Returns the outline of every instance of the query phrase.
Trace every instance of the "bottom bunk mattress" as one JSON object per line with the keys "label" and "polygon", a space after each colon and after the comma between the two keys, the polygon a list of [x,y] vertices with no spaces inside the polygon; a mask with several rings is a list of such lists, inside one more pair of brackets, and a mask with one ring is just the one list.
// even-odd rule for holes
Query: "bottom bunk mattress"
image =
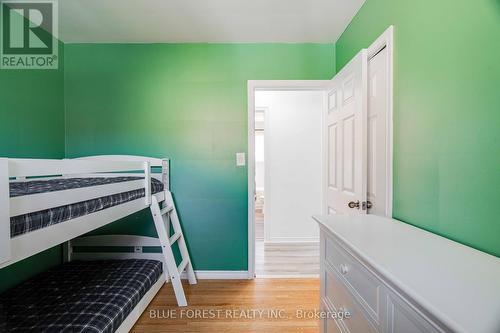
{"label": "bottom bunk mattress", "polygon": [[[138,199],[145,196],[145,188],[111,195],[95,199],[22,215],[11,217],[10,221],[11,227],[11,238],[36,230],[93,213]],[[49,180],[40,180],[10,183],[10,198],[14,197],[79,188],[103,185],[145,179],[141,177],[97,177],[95,178],[61,178]],[[163,182],[153,178],[151,180],[151,191],[153,195],[164,190]]]}
{"label": "bottom bunk mattress", "polygon": [[76,261],[64,264],[41,274],[0,295],[0,332],[115,332],[121,324],[148,291],[158,280],[162,274],[162,263],[154,260],[131,260]]}

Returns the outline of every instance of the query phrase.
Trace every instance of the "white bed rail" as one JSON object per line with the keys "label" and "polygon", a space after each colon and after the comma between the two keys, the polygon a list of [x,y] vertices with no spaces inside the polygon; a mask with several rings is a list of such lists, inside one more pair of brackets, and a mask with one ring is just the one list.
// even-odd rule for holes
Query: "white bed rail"
{"label": "white bed rail", "polygon": [[[148,163],[150,168],[161,168],[161,175],[158,179],[164,184],[166,190],[170,190],[169,175],[170,171],[169,170],[169,158],[155,158],[143,156],[127,155],[97,155],[93,156],[89,156],[77,158],[75,160],[105,161],[131,162],[135,162]],[[155,173],[150,176],[155,177]]]}
{"label": "white bed rail", "polygon": [[[159,239],[154,237],[131,235],[96,235],[90,236],[80,237],[70,241],[66,245],[64,256],[65,261],[80,260],[86,261],[112,259],[120,260],[127,259],[146,259],[162,261],[165,279],[167,280],[166,265],[164,257],[161,251],[161,245]],[[157,247],[159,251],[155,252],[147,251],[147,247]],[[116,248],[127,248],[128,251],[116,251]],[[86,248],[93,248],[93,251],[87,251]],[[95,248],[99,248],[99,251],[95,251]],[[72,249],[78,248],[77,252]],[[108,250],[115,248],[112,252]]]}
{"label": "white bed rail", "polygon": [[42,210],[94,199],[104,196],[145,188],[145,206],[151,205],[151,167],[148,161],[138,160],[124,160],[120,161],[108,159],[63,159],[59,160],[51,159],[7,159],[9,177],[24,180],[28,177],[52,177],[56,176],[73,177],[91,177],[97,174],[109,177],[117,177],[131,174],[132,171],[134,176],[144,176],[144,180],[131,182],[110,184],[59,191],[34,194],[11,198],[9,208],[10,216],[16,216]]}
{"label": "white bed rail", "polygon": [[151,167],[163,167],[163,162],[168,159],[145,157],[147,156],[125,155],[95,155],[93,156],[89,156],[74,158],[74,160],[81,160],[104,161],[128,162],[148,162]]}
{"label": "white bed rail", "polygon": [[94,161],[88,160],[66,159],[56,160],[58,159],[8,159],[9,169],[9,177],[19,178],[32,177],[37,177],[63,175],[84,174],[121,172],[126,171],[136,171],[143,170],[143,162],[121,161],[123,162],[111,161]]}

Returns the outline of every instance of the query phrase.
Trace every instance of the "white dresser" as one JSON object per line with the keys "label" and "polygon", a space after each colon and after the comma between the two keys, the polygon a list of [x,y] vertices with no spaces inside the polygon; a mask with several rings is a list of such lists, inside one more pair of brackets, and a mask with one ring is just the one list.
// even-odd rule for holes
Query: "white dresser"
{"label": "white dresser", "polygon": [[351,318],[338,320],[330,318],[322,320],[321,333],[343,332],[357,333],[380,332],[401,333],[442,332],[500,333],[500,259],[396,220],[369,215],[361,216],[330,215],[313,217],[320,224],[321,278],[321,308],[330,313],[341,311],[349,312]]}

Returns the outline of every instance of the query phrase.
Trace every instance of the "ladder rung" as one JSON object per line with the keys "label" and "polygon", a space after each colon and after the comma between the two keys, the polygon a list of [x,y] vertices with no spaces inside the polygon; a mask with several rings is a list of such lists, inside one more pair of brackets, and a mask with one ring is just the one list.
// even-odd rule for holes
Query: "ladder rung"
{"label": "ladder rung", "polygon": [[170,245],[172,245],[181,237],[181,233],[179,232],[176,233],[170,237],[169,242],[170,240]]}
{"label": "ladder rung", "polygon": [[167,206],[163,208],[162,207],[161,212],[160,210],[162,216],[172,211],[174,207],[172,206]]}
{"label": "ladder rung", "polygon": [[178,267],[178,271],[180,275],[181,274],[187,266],[189,262],[189,258],[188,260],[187,258],[183,260]]}

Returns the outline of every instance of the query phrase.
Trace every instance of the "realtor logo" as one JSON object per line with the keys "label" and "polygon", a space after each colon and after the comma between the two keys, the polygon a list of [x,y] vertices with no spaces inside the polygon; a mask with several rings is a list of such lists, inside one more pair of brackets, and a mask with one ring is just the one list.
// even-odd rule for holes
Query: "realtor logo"
{"label": "realtor logo", "polygon": [[0,0],[1,14],[0,69],[58,69],[58,21],[57,2],[51,1]]}

